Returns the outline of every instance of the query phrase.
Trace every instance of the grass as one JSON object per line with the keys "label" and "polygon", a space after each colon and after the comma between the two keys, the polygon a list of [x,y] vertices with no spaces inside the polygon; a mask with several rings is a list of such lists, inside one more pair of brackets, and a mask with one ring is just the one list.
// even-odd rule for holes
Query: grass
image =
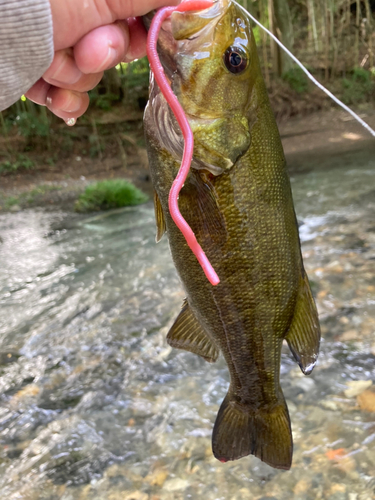
{"label": "grass", "polygon": [[13,206],[18,206],[21,208],[25,208],[37,205],[38,203],[42,202],[44,197],[49,193],[53,191],[57,191],[61,190],[61,186],[41,185],[36,187],[29,191],[27,191],[16,196],[0,196],[0,210],[11,210]]}
{"label": "grass", "polygon": [[0,174],[15,172],[21,170],[29,170],[34,168],[35,166],[34,162],[26,156],[22,154],[18,154],[16,159],[12,160],[7,160],[0,163]]}
{"label": "grass", "polygon": [[373,73],[362,68],[355,68],[349,76],[341,81],[343,90],[342,93],[342,99],[345,104],[352,105],[358,104],[362,102],[367,102],[372,100],[375,94],[375,81]]}
{"label": "grass", "polygon": [[53,191],[58,191],[62,189],[60,186],[46,185],[41,185],[24,194],[21,198],[21,203],[24,205],[31,205],[37,203],[41,199],[47,194]]}
{"label": "grass", "polygon": [[4,198],[3,203],[3,207],[0,206],[0,209],[4,208],[6,210],[10,210],[13,206],[18,205],[19,201],[19,198],[17,197],[12,196]]}
{"label": "grass", "polygon": [[309,82],[308,78],[301,68],[297,67],[294,67],[282,75],[283,80],[287,82],[291,88],[300,94],[307,92],[309,88]]}
{"label": "grass", "polygon": [[147,196],[130,182],[123,179],[114,179],[112,180],[108,180],[100,181],[90,185],[85,189],[84,193],[80,196],[75,205],[75,210],[79,212],[86,212],[103,210],[141,204],[147,201]]}

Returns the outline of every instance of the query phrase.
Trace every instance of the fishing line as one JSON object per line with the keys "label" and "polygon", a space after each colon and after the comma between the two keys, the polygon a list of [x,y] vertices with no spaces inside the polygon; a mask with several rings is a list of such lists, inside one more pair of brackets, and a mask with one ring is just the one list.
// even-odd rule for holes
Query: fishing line
{"label": "fishing line", "polygon": [[266,28],[253,16],[247,11],[248,16],[274,40],[288,55],[303,71],[313,83],[329,96],[334,102],[340,106],[346,111],[366,129],[371,135],[375,137],[375,131],[363,120],[352,110],[341,101],[312,76],[312,75],[298,59],[283,45],[277,37]]}

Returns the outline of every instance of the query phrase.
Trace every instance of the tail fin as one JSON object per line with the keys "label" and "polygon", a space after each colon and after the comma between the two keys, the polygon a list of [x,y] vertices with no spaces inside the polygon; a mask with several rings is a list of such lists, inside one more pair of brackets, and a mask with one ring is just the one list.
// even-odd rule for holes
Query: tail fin
{"label": "tail fin", "polygon": [[289,414],[285,401],[281,400],[272,408],[254,411],[250,408],[243,409],[230,399],[230,393],[228,393],[221,406],[213,429],[212,444],[214,456],[222,462],[233,460],[252,454],[274,468],[289,470],[291,466],[293,447]]}

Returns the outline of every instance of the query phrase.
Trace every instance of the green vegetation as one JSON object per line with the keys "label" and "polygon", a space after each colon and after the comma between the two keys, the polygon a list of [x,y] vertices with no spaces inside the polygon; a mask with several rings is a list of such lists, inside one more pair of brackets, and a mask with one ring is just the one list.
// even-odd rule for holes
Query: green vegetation
{"label": "green vegetation", "polygon": [[26,156],[22,154],[18,154],[15,160],[11,160],[13,159],[6,160],[0,163],[0,174],[15,172],[21,170],[32,170],[35,166],[34,162]]}
{"label": "green vegetation", "polygon": [[75,205],[75,210],[79,212],[86,212],[103,210],[141,204],[148,200],[147,196],[130,182],[123,179],[115,179],[111,180],[106,180],[97,182],[88,186],[83,194],[79,198]]}
{"label": "green vegetation", "polygon": [[49,114],[44,106],[39,106],[30,101],[23,95],[19,101],[18,101],[5,112],[5,116],[1,120],[3,134],[6,135],[11,131],[12,127],[16,127],[19,134],[25,138],[42,137],[48,138],[50,133],[50,129]]}
{"label": "green vegetation", "polygon": [[287,82],[292,89],[301,94],[307,91],[309,87],[309,80],[307,76],[300,67],[293,67],[283,74],[283,80]]}
{"label": "green vegetation", "polygon": [[[40,107],[40,113],[34,113],[29,110],[25,110],[17,115],[14,120],[14,125],[16,125],[21,135],[27,138],[32,137],[49,137],[49,125],[48,121],[45,107]],[[36,111],[36,105],[28,106]]]}
{"label": "green vegetation", "polygon": [[24,194],[21,198],[21,204],[27,205],[31,205],[37,203],[39,199],[40,199],[52,191],[57,191],[63,189],[59,186],[47,185],[41,185]]}
{"label": "green vegetation", "polygon": [[0,206],[0,209],[3,208],[6,210],[10,210],[13,206],[15,206],[19,204],[19,197],[11,196],[5,198],[4,199],[2,202],[0,202],[3,206],[4,207]]}
{"label": "green vegetation", "polygon": [[128,89],[133,89],[137,87],[148,88],[149,80],[149,66],[148,59],[145,57],[131,63],[120,63],[116,69],[121,72],[121,79],[125,88]]}
{"label": "green vegetation", "polygon": [[149,80],[149,66],[147,58],[143,58],[132,63],[121,63],[114,68],[106,72],[101,84],[90,92],[90,102],[96,107],[105,111],[109,111],[114,105],[117,102],[129,100],[136,100],[140,97],[146,98]]}
{"label": "green vegetation", "polygon": [[375,97],[375,78],[373,73],[362,68],[355,68],[349,77],[342,79],[343,94],[342,97],[343,101],[347,104],[357,104],[373,97]]}
{"label": "green vegetation", "polygon": [[36,187],[17,196],[6,196],[4,197],[0,196],[0,210],[10,210],[14,207],[17,206],[21,208],[26,208],[32,206],[38,205],[49,193],[53,191],[57,191],[63,189],[59,186],[49,185],[41,185]]}

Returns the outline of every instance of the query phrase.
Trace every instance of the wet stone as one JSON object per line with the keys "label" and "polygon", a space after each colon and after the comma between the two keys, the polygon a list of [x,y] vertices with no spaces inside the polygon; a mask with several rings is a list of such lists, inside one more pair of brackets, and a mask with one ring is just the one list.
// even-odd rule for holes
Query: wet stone
{"label": "wet stone", "polygon": [[374,392],[370,390],[366,390],[361,393],[361,394],[357,396],[357,402],[361,410],[368,412],[375,412],[375,392]]}
{"label": "wet stone", "polygon": [[339,493],[339,492],[337,493],[332,494],[334,495],[330,495],[326,498],[328,498],[328,500],[348,500],[348,495],[344,493]]}
{"label": "wet stone", "polygon": [[300,479],[302,480],[299,480],[293,489],[293,491],[295,495],[299,495],[303,494],[307,492],[311,486],[311,482],[305,479]]}
{"label": "wet stone", "polygon": [[20,356],[20,354],[18,352],[9,350],[4,350],[6,351],[0,351],[0,366],[2,365],[6,365],[17,361],[17,360]]}
{"label": "wet stone", "polygon": [[119,492],[120,493],[116,496],[112,495],[113,498],[109,497],[109,500],[137,500],[147,500],[149,499],[149,495],[143,492],[139,491],[135,491],[128,494]]}
{"label": "wet stone", "polygon": [[370,380],[358,380],[356,381],[348,381],[347,383],[348,389],[344,390],[344,394],[347,398],[351,398],[359,395],[362,393],[372,385],[372,381]]}
{"label": "wet stone", "polygon": [[168,472],[164,469],[157,469],[152,472],[152,473],[145,477],[145,482],[148,482],[151,486],[155,486],[162,487],[164,484],[168,476]]}
{"label": "wet stone", "polygon": [[249,489],[245,488],[241,488],[230,500],[251,500],[254,498],[253,494]]}
{"label": "wet stone", "polygon": [[294,383],[293,385],[298,388],[302,390],[304,392],[309,392],[313,390],[315,386],[315,382],[312,378],[308,378],[308,375],[303,378],[297,379]]}
{"label": "wet stone", "polygon": [[189,483],[187,480],[176,478],[169,480],[165,482],[163,488],[165,491],[172,492],[181,490],[185,490],[188,487]]}

